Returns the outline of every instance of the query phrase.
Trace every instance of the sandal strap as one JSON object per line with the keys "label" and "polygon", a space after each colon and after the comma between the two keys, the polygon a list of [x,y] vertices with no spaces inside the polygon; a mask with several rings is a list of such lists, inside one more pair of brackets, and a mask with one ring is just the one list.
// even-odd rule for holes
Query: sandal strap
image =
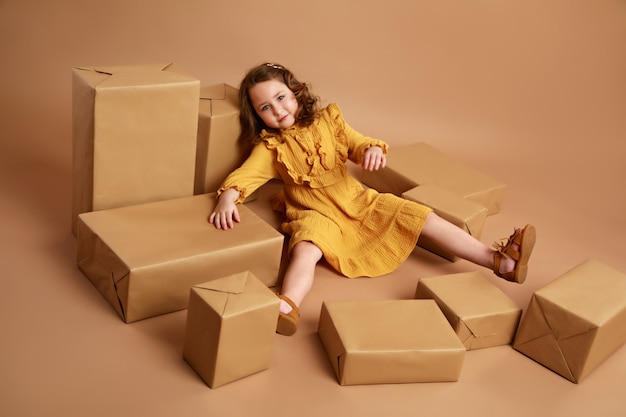
{"label": "sandal strap", "polygon": [[500,268],[501,262],[503,258],[509,256],[505,253],[501,252],[495,252],[494,257],[494,265],[493,272],[499,277],[504,279],[508,281],[515,282],[515,272],[513,271],[505,273],[500,272]]}
{"label": "sandal strap", "polygon": [[506,255],[510,257],[517,262],[520,258],[521,254],[513,245],[517,243],[518,247],[521,245],[523,230],[521,229],[515,229],[514,233],[508,238],[506,243],[494,242],[494,247],[498,252]]}
{"label": "sandal strap", "polygon": [[299,318],[300,314],[300,311],[297,305],[288,297],[277,293],[277,296],[291,306],[293,311],[296,312],[296,313]]}

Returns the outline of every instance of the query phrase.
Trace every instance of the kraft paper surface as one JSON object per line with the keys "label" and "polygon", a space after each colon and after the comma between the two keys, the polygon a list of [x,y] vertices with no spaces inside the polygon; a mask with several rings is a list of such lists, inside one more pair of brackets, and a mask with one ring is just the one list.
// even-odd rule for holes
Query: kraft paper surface
{"label": "kraft paper surface", "polygon": [[105,67],[73,67],[72,101],[73,141],[73,215],[72,231],[76,228],[76,216],[80,213],[193,195],[198,117],[199,81],[172,64]]}
{"label": "kraft paper surface", "polygon": [[250,272],[246,271],[196,285],[191,288],[183,355],[185,359],[212,389],[222,385],[267,369],[270,363],[278,315],[279,301],[278,297]]}
{"label": "kraft paper surface", "polygon": [[318,332],[340,385],[379,384],[399,383],[456,381],[459,377],[465,355],[465,348],[462,344],[433,300],[362,300],[360,301],[324,301],[320,317]]}
{"label": "kraft paper surface", "polygon": [[186,308],[189,288],[195,284],[241,271],[250,271],[269,287],[276,283],[282,254],[284,236],[243,205],[238,208],[242,220],[238,227],[228,231],[219,230],[207,222],[207,218],[215,204],[215,194],[205,194],[196,196],[82,214],[79,223],[77,263],[79,267],[126,322],[130,322]]}
{"label": "kraft paper surface", "polygon": [[422,278],[418,282],[415,297],[419,299],[432,299],[436,301],[458,336],[468,350],[497,346],[511,343],[515,335],[522,311],[512,299],[479,272],[470,272]]}
{"label": "kraft paper surface", "polygon": [[435,185],[473,201],[487,208],[489,215],[498,213],[502,205],[507,187],[504,183],[483,173],[479,169],[454,158],[439,150],[430,144],[423,142],[415,144],[391,148],[388,155],[386,167],[378,172],[359,170],[359,179],[365,184],[381,192],[389,192],[401,196],[404,192],[421,185]]}
{"label": "kraft paper surface", "polygon": [[526,313],[520,324],[513,346],[517,350],[571,381],[577,383],[584,379],[608,357],[626,342],[626,275],[594,259],[588,259],[540,289],[533,294]]}

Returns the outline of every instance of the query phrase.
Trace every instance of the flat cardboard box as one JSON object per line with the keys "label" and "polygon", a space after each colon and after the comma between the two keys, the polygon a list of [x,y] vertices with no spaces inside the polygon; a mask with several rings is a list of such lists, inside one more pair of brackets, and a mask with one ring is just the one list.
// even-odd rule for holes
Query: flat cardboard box
{"label": "flat cardboard box", "polygon": [[199,194],[215,192],[227,176],[231,172],[243,163],[247,155],[247,147],[239,141],[240,132],[238,94],[238,89],[227,84],[218,84],[200,88],[200,98],[197,143],[195,184],[194,193]]}
{"label": "flat cardboard box", "polygon": [[518,329],[513,346],[518,351],[574,383],[578,383],[587,377],[604,361],[626,342],[626,275],[610,267],[595,259],[588,259],[565,273],[534,293]]}
{"label": "flat cardboard box", "polygon": [[193,195],[200,82],[173,64],[107,67],[73,67],[73,98],[73,180],[72,233],[76,233],[77,216],[81,213]]}
{"label": "flat cardboard box", "polygon": [[510,344],[514,337],[523,310],[508,296],[487,278],[478,272],[468,272],[423,278],[419,280],[414,298],[421,299],[434,299],[438,305],[467,350],[478,349]]}
{"label": "flat cardboard box", "polygon": [[193,286],[190,291],[183,351],[183,357],[205,382],[209,387],[214,388],[269,368],[275,335],[280,302],[277,296],[249,271],[246,271]]}
{"label": "flat cardboard box", "polygon": [[[488,211],[486,207],[480,204],[451,192],[436,185],[430,184],[420,186],[416,187],[403,193],[403,198],[411,200],[432,208],[435,213],[444,219],[455,225],[476,238],[480,239]],[[435,253],[451,261],[456,261],[457,257],[441,248],[430,239],[422,235],[418,241],[418,245]]]}
{"label": "flat cardboard box", "polygon": [[380,192],[389,192],[399,196],[411,189],[421,185],[432,184],[473,201],[486,207],[489,215],[499,213],[504,197],[507,188],[505,184],[454,158],[438,150],[426,143],[421,142],[414,144],[390,149],[385,169],[373,172],[358,168],[355,174],[362,183]]}
{"label": "flat cardboard box", "polygon": [[340,385],[378,384],[455,381],[459,378],[466,350],[433,300],[359,300],[355,301],[324,301],[321,311],[318,332]]}
{"label": "flat cardboard box", "polygon": [[237,206],[242,221],[229,230],[217,229],[206,221],[216,202],[214,193],[81,214],[79,220],[77,241],[78,247],[77,262],[80,269],[127,323],[186,308],[189,296],[189,290],[192,285],[246,270],[250,271],[268,287],[276,284],[282,254],[284,237],[277,231],[244,205]]}

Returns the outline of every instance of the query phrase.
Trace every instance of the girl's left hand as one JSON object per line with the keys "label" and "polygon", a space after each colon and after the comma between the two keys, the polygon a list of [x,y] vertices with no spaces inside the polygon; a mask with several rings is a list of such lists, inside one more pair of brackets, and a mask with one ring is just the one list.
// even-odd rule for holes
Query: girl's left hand
{"label": "girl's left hand", "polygon": [[383,152],[381,148],[377,146],[370,146],[366,151],[363,158],[362,164],[361,164],[363,168],[370,171],[374,171],[385,167],[386,163],[386,157]]}

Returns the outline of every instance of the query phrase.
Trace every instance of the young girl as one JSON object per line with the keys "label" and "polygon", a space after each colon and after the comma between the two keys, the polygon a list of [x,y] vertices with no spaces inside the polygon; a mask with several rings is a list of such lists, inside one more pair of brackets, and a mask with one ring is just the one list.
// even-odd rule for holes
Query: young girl
{"label": "young girl", "polygon": [[347,173],[346,163],[348,159],[371,171],[383,168],[386,163],[387,143],[363,136],[348,125],[336,103],[320,109],[318,104],[319,98],[312,94],[307,84],[299,81],[284,66],[268,63],[252,68],[242,80],[239,91],[240,107],[241,139],[254,145],[247,160],[227,177],[218,192],[218,203],[208,219],[216,228],[228,230],[241,220],[236,206],[261,185],[274,178],[283,180],[286,218],[281,230],[290,235],[289,262],[283,280],[277,332],[286,335],[295,334],[299,323],[299,306],[313,285],[315,266],[322,257],[336,270],[347,277],[378,276],[389,273],[398,267],[412,252],[421,233],[429,237],[443,249],[459,257],[493,270],[496,275],[510,281],[521,283],[525,280],[528,261],[535,242],[535,230],[531,225],[515,230],[506,243],[499,245],[493,250],[456,226],[440,218],[429,208],[402,198],[368,189]]}

